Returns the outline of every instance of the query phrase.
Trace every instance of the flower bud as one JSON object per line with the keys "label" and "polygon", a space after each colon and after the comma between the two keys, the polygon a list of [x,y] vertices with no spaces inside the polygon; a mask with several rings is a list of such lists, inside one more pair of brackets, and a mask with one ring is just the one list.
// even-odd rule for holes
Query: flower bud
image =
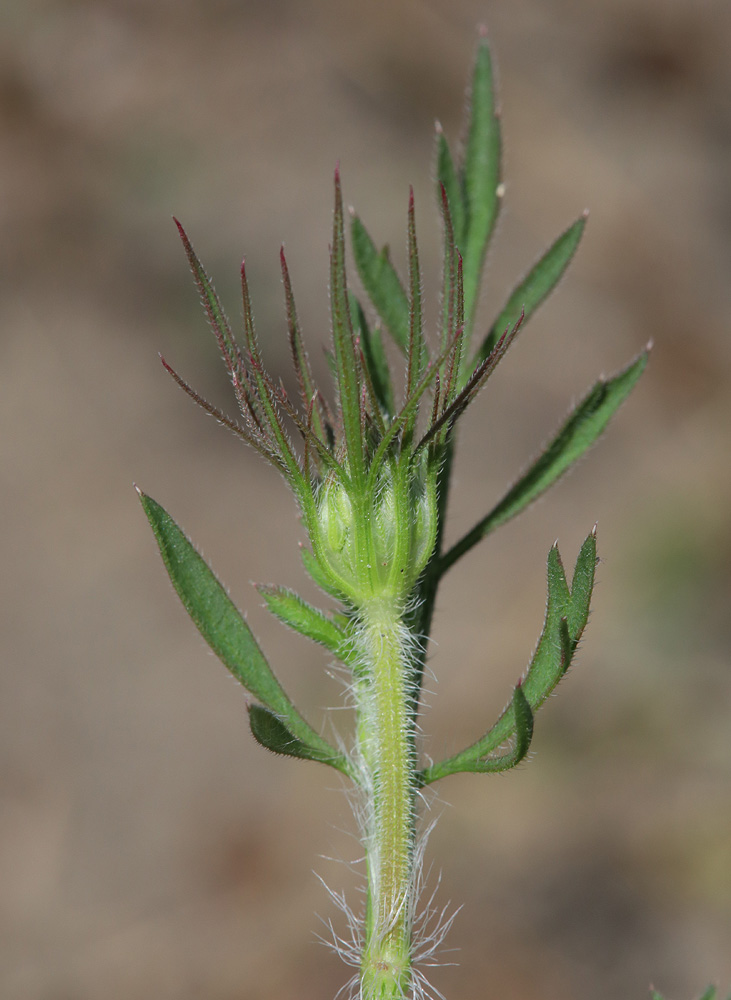
{"label": "flower bud", "polygon": [[369,496],[366,503],[358,503],[339,480],[333,477],[325,481],[318,497],[318,507],[320,552],[329,570],[347,590],[356,603],[376,594],[388,591],[395,596],[405,596],[410,590],[430,557],[436,536],[437,512],[433,491],[427,489],[420,471],[412,472],[407,483],[396,484],[389,468],[383,474],[373,496]]}

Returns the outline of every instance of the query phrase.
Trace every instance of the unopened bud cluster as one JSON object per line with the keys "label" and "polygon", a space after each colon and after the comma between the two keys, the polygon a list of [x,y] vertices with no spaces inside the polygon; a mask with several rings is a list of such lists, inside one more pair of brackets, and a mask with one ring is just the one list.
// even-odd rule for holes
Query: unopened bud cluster
{"label": "unopened bud cluster", "polygon": [[438,521],[435,487],[430,488],[423,470],[427,463],[422,463],[405,476],[399,470],[395,476],[387,464],[383,470],[375,490],[361,495],[352,492],[334,475],[327,477],[318,491],[317,507],[319,543],[318,552],[326,573],[335,577],[349,595],[374,596],[388,592],[395,597],[408,594],[429,560],[435,544]]}

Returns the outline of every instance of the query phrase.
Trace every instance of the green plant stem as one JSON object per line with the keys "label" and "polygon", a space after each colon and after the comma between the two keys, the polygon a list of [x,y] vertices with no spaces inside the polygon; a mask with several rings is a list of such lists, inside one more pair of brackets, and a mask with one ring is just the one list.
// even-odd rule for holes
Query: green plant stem
{"label": "green plant stem", "polygon": [[411,698],[413,665],[409,652],[408,634],[400,610],[393,601],[384,598],[369,603],[361,612],[361,633],[359,639],[364,671],[356,689],[358,716],[358,747],[364,774],[366,801],[364,814],[368,893],[365,938],[361,970],[361,996],[366,1000],[395,1000],[406,996],[411,977],[411,940],[414,876],[414,825],[416,777],[415,731]]}
{"label": "green plant stem", "polygon": [[421,637],[421,641],[417,646],[412,702],[414,713],[418,714],[421,697],[421,689],[427,653],[428,640],[431,634],[433,616],[437,593],[442,573],[441,562],[444,539],[444,530],[448,505],[454,454],[454,437],[445,446],[437,484],[437,529],[434,549],[419,583],[418,601],[416,603],[411,626],[414,635]]}

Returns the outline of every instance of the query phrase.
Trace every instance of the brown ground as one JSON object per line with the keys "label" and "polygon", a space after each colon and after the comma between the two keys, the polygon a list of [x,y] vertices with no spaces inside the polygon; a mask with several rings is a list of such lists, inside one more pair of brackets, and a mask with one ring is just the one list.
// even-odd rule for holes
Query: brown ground
{"label": "brown ground", "polygon": [[449,940],[461,965],[435,973],[437,986],[453,999],[626,1000],[645,997],[650,980],[675,1000],[687,1000],[710,979],[731,984],[731,674],[729,670],[731,346],[731,8],[725,0],[645,0],[375,3],[197,0],[104,3],[6,0],[0,13],[0,218],[2,265],[2,665],[0,707],[0,994],[4,1000],[315,1000],[334,996],[346,973],[313,937],[332,910],[313,868],[337,888],[354,880],[320,855],[356,855],[336,777],[312,766],[268,757],[248,736],[243,696],[199,642],[167,582],[131,484],[135,481],[171,509],[212,560],[303,709],[317,722],[340,695],[319,652],[267,619],[249,580],[301,584],[293,506],[278,478],[178,393],[157,364],[158,349],[222,404],[230,399],[169,216],[181,216],[237,318],[237,261],[248,254],[259,329],[274,369],[285,370],[284,330],[276,251],[285,239],[302,320],[313,341],[327,338],[327,251],[333,163],[341,160],[346,195],[401,261],[407,187],[415,184],[429,289],[437,278],[438,227],[432,201],[432,120],[455,136],[476,22],[487,20],[500,70],[509,194],[487,286],[485,319],[516,275],[587,205],[593,210],[584,246],[559,294],[530,325],[463,433],[453,532],[471,525],[600,371],[614,371],[653,337],[657,348],[647,377],[594,454],[542,503],[471,555],[446,587],[437,626],[429,747],[437,754],[475,737],[502,705],[541,628],[545,555],[557,535],[569,561],[596,519],[603,562],[592,623],[578,670],[539,719],[534,762],[502,780],[463,777],[438,789],[446,805],[428,854],[443,871],[442,898],[464,903]]}

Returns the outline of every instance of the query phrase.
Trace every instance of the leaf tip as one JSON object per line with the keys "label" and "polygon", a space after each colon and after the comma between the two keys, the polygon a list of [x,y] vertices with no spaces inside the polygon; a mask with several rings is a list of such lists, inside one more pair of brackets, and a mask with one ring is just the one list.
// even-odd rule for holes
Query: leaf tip
{"label": "leaf tip", "polygon": [[443,128],[440,121],[437,119],[434,124],[435,133],[439,136],[443,134]]}
{"label": "leaf tip", "polygon": [[486,24],[482,23],[483,24],[478,25],[478,36],[481,41],[486,39],[488,35],[488,30]]}
{"label": "leaf tip", "polygon": [[190,241],[189,240],[185,230],[181,223],[177,218],[178,217],[173,216],[173,220],[176,226],[181,239],[186,246],[188,246]]}

